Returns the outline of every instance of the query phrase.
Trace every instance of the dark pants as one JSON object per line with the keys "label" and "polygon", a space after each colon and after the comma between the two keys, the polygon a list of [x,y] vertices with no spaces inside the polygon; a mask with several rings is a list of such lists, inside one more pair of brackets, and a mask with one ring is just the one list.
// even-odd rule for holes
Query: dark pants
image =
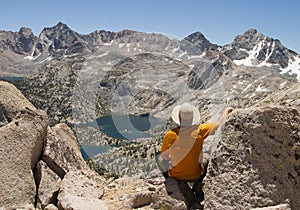
{"label": "dark pants", "polygon": [[[174,191],[174,180],[176,185],[178,184],[179,189],[184,197],[185,202],[189,209],[193,209],[193,207],[197,208],[201,208],[200,202],[201,203],[204,199],[204,193],[202,189],[202,182],[206,174],[208,165],[209,155],[206,155],[205,161],[203,162],[204,166],[204,172],[202,176],[199,179],[191,181],[176,180],[176,182],[174,178],[169,178],[168,175],[169,165],[169,161],[165,160],[160,157],[160,151],[156,156],[156,160],[158,167],[166,179],[166,187],[168,194],[177,199],[179,199],[178,195],[172,191]],[[192,184],[192,186],[189,185]]]}
{"label": "dark pants", "polygon": [[198,179],[197,180],[189,181],[177,180],[180,189],[185,198],[186,204],[189,207],[194,207],[199,208],[201,207],[200,203],[204,200],[204,193],[202,189],[203,187],[203,180],[206,175],[208,165],[208,161],[207,161],[204,166],[204,172],[202,176]]}
{"label": "dark pants", "polygon": [[[186,181],[178,180],[178,184],[181,191],[184,196],[186,203],[186,204],[188,207],[195,206],[200,206],[200,204],[204,199],[204,193],[202,189],[202,179],[198,179],[197,181],[191,182]],[[192,184],[192,186],[189,185]]]}

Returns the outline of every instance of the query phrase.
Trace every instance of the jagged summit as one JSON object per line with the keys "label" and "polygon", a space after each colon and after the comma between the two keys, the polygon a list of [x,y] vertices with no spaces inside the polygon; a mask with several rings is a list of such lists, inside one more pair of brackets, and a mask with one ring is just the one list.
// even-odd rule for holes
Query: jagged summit
{"label": "jagged summit", "polygon": [[[39,36],[39,42],[37,43],[34,55],[39,55],[40,53],[49,52],[52,56],[56,56],[61,54],[61,50],[65,50],[66,51],[62,54],[69,54],[70,52],[74,52],[74,47],[76,52],[84,52],[87,47],[85,46],[80,34],[72,30],[65,24],[61,22],[58,23],[58,24],[53,27],[43,29]],[[72,48],[70,47],[75,46]]]}
{"label": "jagged summit", "polygon": [[[300,71],[299,68],[299,64],[300,60],[297,53],[284,47],[278,39],[271,38],[259,32],[255,29],[250,29],[243,34],[237,36],[232,43],[224,46],[222,50],[223,53],[234,61],[238,65],[253,66],[258,67],[269,66],[267,67],[277,66],[282,72],[284,74],[292,75],[299,75]],[[298,80],[300,77],[298,76]]]}
{"label": "jagged summit", "polygon": [[46,27],[42,30],[45,31],[43,30],[56,29],[54,30],[61,29],[70,29],[67,25],[67,24],[60,22],[59,22],[54,26],[50,27]]}
{"label": "jagged summit", "polygon": [[219,45],[213,44],[207,39],[206,38],[201,32],[196,32],[191,34],[185,38],[184,39],[196,45],[202,49],[203,51],[212,50],[216,50],[218,46]]}
{"label": "jagged summit", "polygon": [[55,26],[44,28],[37,38],[29,28],[22,27],[19,32],[12,32],[0,31],[0,57],[2,74],[9,75],[25,75],[33,70],[27,69],[27,73],[22,73],[22,69],[16,71],[19,62],[23,65],[24,61],[39,63],[54,58],[60,58],[78,55],[82,56],[99,51],[99,49],[105,46],[112,46],[130,54],[146,52],[156,52],[170,54],[174,57],[181,59],[203,58],[204,55],[209,58],[224,58],[237,65],[242,65],[254,67],[269,67],[289,77],[300,79],[300,72],[299,68],[300,58],[295,52],[283,46],[279,40],[266,36],[255,29],[249,29],[241,35],[236,36],[232,43],[222,46],[212,43],[200,32],[193,33],[181,40],[171,39],[162,34],[140,32],[127,29],[118,32],[114,32],[103,30],[97,30],[89,34],[80,34],[72,29],[66,24],[62,22],[58,22]]}

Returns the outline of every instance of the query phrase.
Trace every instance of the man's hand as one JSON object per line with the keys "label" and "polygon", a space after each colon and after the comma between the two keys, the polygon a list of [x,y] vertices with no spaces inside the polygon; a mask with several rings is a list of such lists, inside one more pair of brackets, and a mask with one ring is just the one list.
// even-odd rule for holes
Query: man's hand
{"label": "man's hand", "polygon": [[227,107],[223,112],[219,118],[218,122],[217,123],[219,127],[226,119],[233,110],[233,108],[231,107]]}
{"label": "man's hand", "polygon": [[225,112],[226,117],[228,117],[228,116],[233,110],[233,108],[231,107],[227,107],[224,112]]}

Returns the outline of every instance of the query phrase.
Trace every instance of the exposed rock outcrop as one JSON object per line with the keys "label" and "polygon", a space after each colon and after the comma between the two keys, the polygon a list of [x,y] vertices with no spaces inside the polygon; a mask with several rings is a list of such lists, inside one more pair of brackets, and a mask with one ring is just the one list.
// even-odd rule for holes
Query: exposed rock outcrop
{"label": "exposed rock outcrop", "polygon": [[299,110],[292,108],[272,105],[274,106],[267,106],[235,111],[225,125],[221,135],[221,140],[215,152],[213,153],[206,178],[205,187],[205,209],[215,209],[250,208],[271,206],[288,203],[292,209],[299,209],[300,205],[299,193],[300,191],[300,118]]}
{"label": "exposed rock outcrop", "polygon": [[62,181],[59,192],[58,197],[58,209],[69,209],[89,209],[106,210],[108,209],[106,203],[103,201],[101,199],[104,193],[103,187],[104,183],[103,179],[95,172],[90,170],[74,170],[68,172]]}
{"label": "exposed rock outcrop", "polygon": [[37,201],[39,206],[43,209],[44,208],[50,204],[57,203],[57,197],[60,187],[61,182],[61,178],[54,172],[49,168],[45,162],[41,161],[40,161],[37,166],[36,175],[38,187]]}
{"label": "exposed rock outcrop", "polygon": [[1,183],[0,190],[0,209],[33,209],[36,207],[39,209],[54,209],[58,207],[60,209],[84,209],[82,201],[85,201],[84,205],[89,209],[96,209],[94,204],[103,203],[100,200],[103,193],[103,179],[86,165],[81,155],[78,143],[70,128],[63,124],[59,124],[52,128],[48,127],[48,120],[45,112],[38,110],[12,85],[6,82],[0,81],[0,144],[2,145],[0,151],[0,179]]}
{"label": "exposed rock outcrop", "polygon": [[36,187],[35,178],[33,174],[36,166],[42,154],[42,150],[47,131],[48,122],[45,112],[38,110],[29,102],[25,98],[15,87],[5,82],[0,82],[0,142],[1,146],[0,153],[0,180],[1,184],[0,189],[0,207],[11,208],[11,209],[26,206],[34,205],[36,192]]}
{"label": "exposed rock outcrop", "polygon": [[60,178],[64,178],[65,174],[71,170],[79,170],[88,168],[82,158],[78,143],[71,129],[67,125],[63,124],[56,124],[53,128],[49,129],[47,137],[47,141],[45,145],[45,149],[42,158],[47,164]]}
{"label": "exposed rock outcrop", "polygon": [[115,180],[109,183],[105,188],[105,192],[103,198],[107,203],[109,209],[131,209],[135,208],[156,209],[165,209],[180,210],[186,209],[183,196],[179,189],[177,182],[173,179],[166,181],[164,177],[160,173],[158,170],[154,170],[144,179],[136,177],[123,177]]}

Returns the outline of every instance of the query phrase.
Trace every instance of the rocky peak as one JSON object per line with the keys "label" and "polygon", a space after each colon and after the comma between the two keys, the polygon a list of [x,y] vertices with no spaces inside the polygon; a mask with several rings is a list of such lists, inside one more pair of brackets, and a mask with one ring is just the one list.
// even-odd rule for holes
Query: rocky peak
{"label": "rocky peak", "polygon": [[19,40],[18,45],[21,51],[23,51],[25,53],[31,53],[33,50],[35,44],[37,40],[37,38],[33,33],[31,29],[29,28],[22,27],[19,32]]}
{"label": "rocky peak", "polygon": [[23,27],[18,31],[20,32],[1,31],[0,34],[0,50],[1,52],[6,51],[10,51],[15,54],[22,55],[26,55],[31,53],[37,40],[37,37],[33,34],[31,29]]}
{"label": "rocky peak", "polygon": [[[265,39],[267,37],[260,33],[255,29],[249,29],[249,30],[242,34],[243,35],[238,35],[234,40],[233,44],[240,47],[241,48],[248,50],[250,50],[261,41]],[[271,41],[269,38],[268,39],[268,41]]]}
{"label": "rocky peak", "polygon": [[97,46],[102,44],[105,43],[109,43],[114,37],[114,33],[109,31],[103,30],[97,30],[87,35],[84,35],[84,39],[91,45]]}
{"label": "rocky peak", "polygon": [[183,39],[190,42],[196,45],[202,49],[202,51],[215,50],[216,50],[218,46],[214,44],[213,44],[207,40],[205,36],[200,32],[196,32],[190,35]]}
{"label": "rocky peak", "polygon": [[127,37],[140,33],[140,32],[135,31],[126,29],[119,32],[114,32],[103,30],[97,30],[87,35],[85,35],[83,36],[85,41],[90,44],[91,47],[101,45],[105,43],[109,43],[114,40],[118,40],[122,38],[123,37]]}
{"label": "rocky peak", "polygon": [[123,30],[116,33],[117,35],[117,37],[119,37],[131,35],[139,33],[141,33],[133,30],[124,29],[126,30]]}
{"label": "rocky peak", "polygon": [[294,51],[290,50],[283,46],[279,40],[268,37],[254,29],[250,29],[243,34],[236,37],[232,43],[223,47],[222,52],[227,56],[233,60],[235,64],[240,65],[260,67],[267,66],[276,68],[281,71],[282,74],[286,73],[300,79],[300,70],[299,59]]}
{"label": "rocky peak", "polygon": [[70,29],[67,25],[60,22],[55,26],[50,28],[44,28],[40,35],[39,36],[39,41],[36,46],[35,55],[38,55],[39,53],[43,53],[48,51],[52,56],[58,56],[62,54],[64,54],[81,53],[85,51],[87,47],[81,35],[74,31]]}

